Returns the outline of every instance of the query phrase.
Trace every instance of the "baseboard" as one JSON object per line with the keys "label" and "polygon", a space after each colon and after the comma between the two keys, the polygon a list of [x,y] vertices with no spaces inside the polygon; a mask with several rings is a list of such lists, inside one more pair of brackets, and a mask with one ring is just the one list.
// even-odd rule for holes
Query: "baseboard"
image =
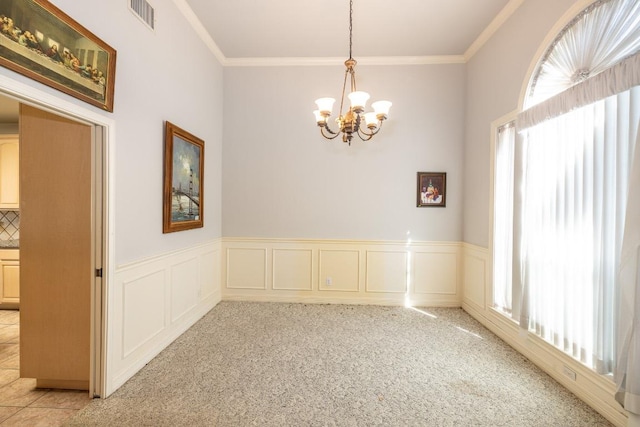
{"label": "baseboard", "polygon": [[[408,304],[403,297],[399,298],[389,298],[377,297],[373,298],[361,297],[331,297],[323,296],[319,297],[309,296],[292,296],[253,294],[245,294],[241,295],[231,295],[225,296],[222,300],[227,301],[262,302],[285,303],[320,304],[366,305],[399,306],[404,306]],[[460,307],[460,303],[453,301],[447,302],[423,300],[412,301],[411,306],[448,307]]]}
{"label": "baseboard", "polygon": [[77,390],[86,391],[88,392],[89,388],[89,381],[77,380],[58,380],[40,379],[36,379],[36,388],[45,389]]}

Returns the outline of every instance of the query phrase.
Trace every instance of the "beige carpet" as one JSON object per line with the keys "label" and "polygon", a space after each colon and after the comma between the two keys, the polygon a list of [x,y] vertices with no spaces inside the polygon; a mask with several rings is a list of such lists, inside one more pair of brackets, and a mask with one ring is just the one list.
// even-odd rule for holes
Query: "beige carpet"
{"label": "beige carpet", "polygon": [[555,426],[561,427],[610,426],[607,421],[483,327],[460,309],[330,305],[223,302],[218,305],[108,399],[95,400],[68,422],[70,426]]}

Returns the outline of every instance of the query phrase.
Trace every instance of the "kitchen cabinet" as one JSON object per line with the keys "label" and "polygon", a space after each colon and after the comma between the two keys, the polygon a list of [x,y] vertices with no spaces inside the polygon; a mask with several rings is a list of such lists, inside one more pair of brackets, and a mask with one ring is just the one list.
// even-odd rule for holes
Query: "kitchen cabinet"
{"label": "kitchen cabinet", "polygon": [[19,209],[19,144],[17,135],[0,135],[0,210],[4,209],[6,210]]}
{"label": "kitchen cabinet", "polygon": [[0,307],[5,308],[17,308],[20,300],[20,281],[19,258],[19,250],[0,250]]}

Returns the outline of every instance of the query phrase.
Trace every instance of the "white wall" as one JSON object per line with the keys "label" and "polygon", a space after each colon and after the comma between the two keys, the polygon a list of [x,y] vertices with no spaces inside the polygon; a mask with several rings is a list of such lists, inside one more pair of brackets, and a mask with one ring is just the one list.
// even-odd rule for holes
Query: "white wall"
{"label": "white wall", "polygon": [[528,69],[547,34],[558,20],[575,1],[571,0],[527,0],[522,5],[467,64],[467,87],[464,158],[464,241],[478,246],[487,247],[489,242],[490,126],[492,122],[519,107],[518,103],[522,86],[527,78]]}
{"label": "white wall", "polygon": [[[324,96],[339,97],[344,73],[344,66],[288,67],[225,67],[223,170],[223,236],[230,237],[308,238],[407,241],[460,241],[462,212],[462,148],[464,129],[465,65],[452,65],[378,66],[357,66],[358,89],[368,91],[374,100],[387,99],[393,102],[389,118],[379,135],[368,143],[355,139],[350,147],[338,140],[328,141],[321,137],[312,114],[315,99]],[[447,208],[416,208],[416,175],[418,171],[447,172]],[[336,104],[333,119],[338,114]]]}
{"label": "white wall", "polygon": [[[128,9],[127,2],[81,2],[67,0],[59,2],[61,7],[117,49],[118,55],[114,116],[117,122],[118,144],[117,148],[116,237],[117,246],[116,259],[118,263],[135,260],[141,257],[181,248],[220,237],[221,229],[220,200],[221,147],[222,127],[222,68],[170,0],[154,1],[153,5],[156,10],[156,31],[151,33]],[[204,229],[162,235],[162,195],[163,123],[166,119],[205,140],[205,198]]]}
{"label": "white wall", "polygon": [[[222,67],[189,25],[171,0],[157,0],[153,2],[156,14],[156,31],[151,33],[129,10],[127,1],[94,1],[54,0],[54,4],[117,50],[114,113],[106,113],[55,90],[34,82],[4,68],[0,68],[0,74],[37,87],[46,92],[97,112],[115,121],[116,143],[116,173],[115,203],[116,227],[115,231],[116,263],[120,264],[218,238],[221,234],[220,193],[223,77]],[[162,235],[163,123],[166,119],[205,140],[205,227],[198,230]]]}
{"label": "white wall", "polygon": [[[109,204],[111,257],[109,261],[107,327],[107,394],[113,391],[220,300],[219,273],[219,252],[221,232],[221,170],[223,69],[171,0],[152,1],[156,14],[156,31],[151,33],[129,10],[127,1],[95,1],[53,0],[54,4],[117,50],[114,113],[108,113],[0,67],[0,86],[8,91],[25,86],[33,90],[30,97],[58,109],[84,117],[97,118],[109,126],[110,170]],[[163,149],[164,145],[163,132],[165,119],[205,140],[204,204],[204,228],[171,234],[162,234]]]}

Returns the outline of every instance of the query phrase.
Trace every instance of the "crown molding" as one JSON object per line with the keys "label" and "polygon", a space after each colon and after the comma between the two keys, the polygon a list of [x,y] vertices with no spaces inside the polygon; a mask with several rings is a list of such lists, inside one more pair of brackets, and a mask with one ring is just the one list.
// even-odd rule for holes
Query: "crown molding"
{"label": "crown molding", "polygon": [[224,66],[227,60],[227,59],[199,19],[185,0],[173,0],[174,3],[197,34],[202,40],[220,63]]}
{"label": "crown molding", "polygon": [[[276,67],[281,66],[330,66],[343,65],[345,61],[344,57],[288,57],[283,58],[226,58],[224,65],[231,67],[268,67],[272,66]],[[422,65],[445,64],[461,64],[465,63],[465,58],[461,55],[444,55],[442,56],[426,56],[420,57],[416,56],[398,57],[360,57],[356,59],[359,65],[380,65],[384,66],[405,65]]]}
{"label": "crown molding", "polygon": [[[222,66],[237,67],[266,67],[289,66],[332,66],[344,64],[344,58],[326,57],[291,57],[269,58],[227,58],[207,31],[202,23],[185,0],[173,0],[174,3],[198,35],[204,42]],[[385,57],[363,57],[356,59],[360,65],[381,65],[385,66],[398,65],[427,65],[450,64],[463,64],[469,61],[493,35],[522,4],[525,0],[510,0],[473,43],[469,47],[463,55],[413,56]]]}
{"label": "crown molding", "polygon": [[463,55],[466,63],[470,60],[485,44],[498,30],[524,2],[524,0],[510,0],[505,6],[469,47]]}

